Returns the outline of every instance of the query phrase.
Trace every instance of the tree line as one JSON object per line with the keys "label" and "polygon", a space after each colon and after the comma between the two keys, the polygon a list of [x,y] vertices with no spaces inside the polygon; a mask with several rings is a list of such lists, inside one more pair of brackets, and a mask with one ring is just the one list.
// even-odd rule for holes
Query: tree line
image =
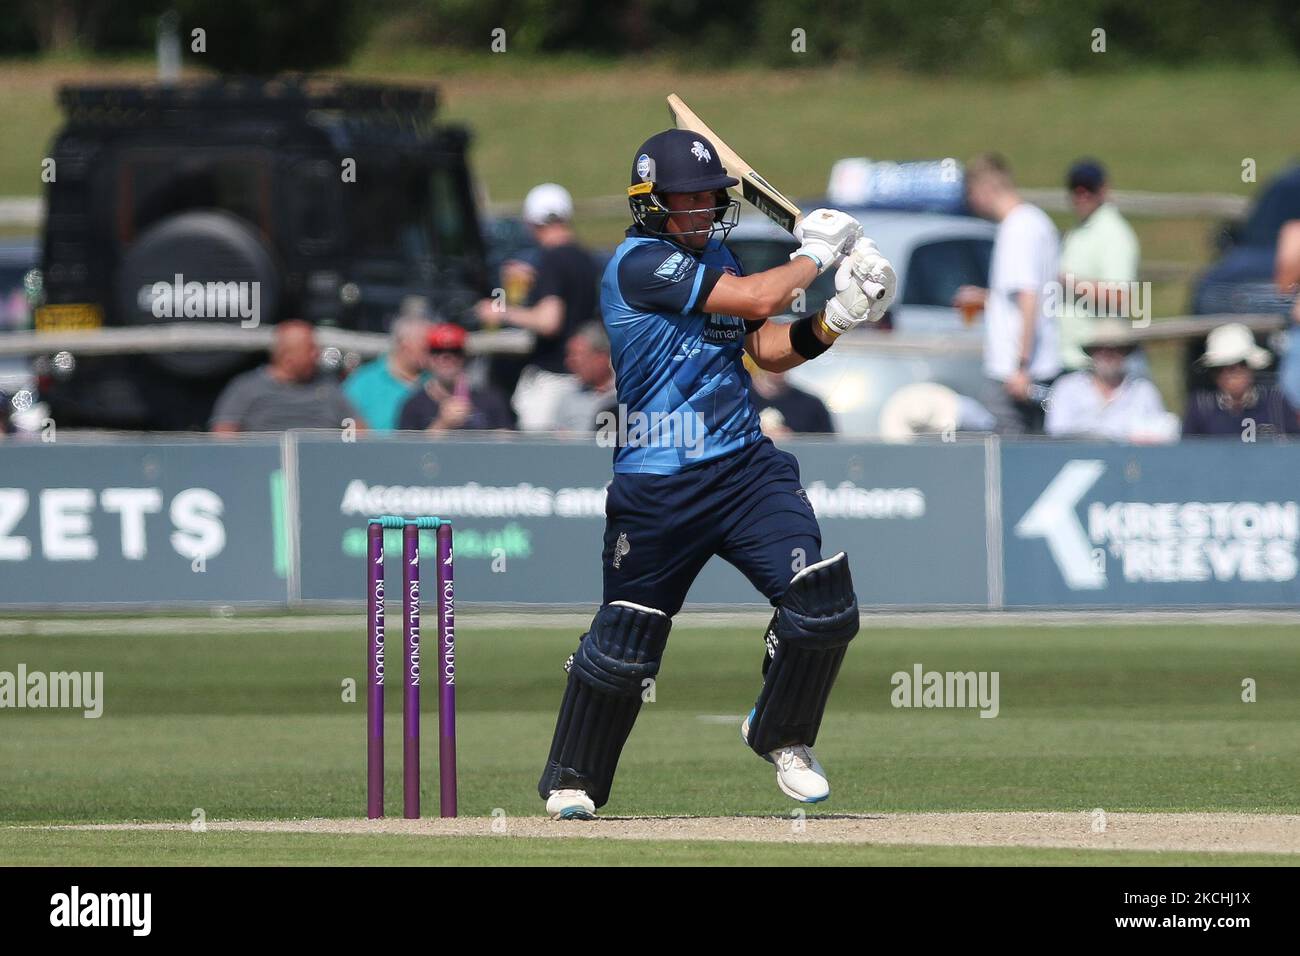
{"label": "tree line", "polygon": [[1030,75],[1053,70],[1079,72],[1129,66],[1176,66],[1194,63],[1294,63],[1300,56],[1300,2],[1289,0],[1195,0],[853,0],[415,0],[299,0],[285,4],[253,0],[20,0],[19,15],[0,19],[0,55],[146,54],[153,49],[158,18],[168,10],[177,13],[183,38],[199,27],[206,33],[205,64],[225,72],[258,73],[340,67],[366,43],[489,52],[493,48],[532,54],[564,53],[614,59],[651,55],[692,63],[809,68],[832,62],[887,66],[923,72]]}

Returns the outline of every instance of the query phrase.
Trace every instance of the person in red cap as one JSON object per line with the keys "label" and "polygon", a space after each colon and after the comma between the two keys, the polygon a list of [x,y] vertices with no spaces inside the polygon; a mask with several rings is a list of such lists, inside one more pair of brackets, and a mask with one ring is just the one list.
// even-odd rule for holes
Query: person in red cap
{"label": "person in red cap", "polygon": [[423,387],[414,393],[400,411],[398,430],[417,430],[437,434],[460,429],[473,430],[510,428],[511,417],[505,402],[495,391],[471,387],[465,371],[465,349],[467,334],[462,327],[449,323],[434,324],[428,331],[428,377]]}

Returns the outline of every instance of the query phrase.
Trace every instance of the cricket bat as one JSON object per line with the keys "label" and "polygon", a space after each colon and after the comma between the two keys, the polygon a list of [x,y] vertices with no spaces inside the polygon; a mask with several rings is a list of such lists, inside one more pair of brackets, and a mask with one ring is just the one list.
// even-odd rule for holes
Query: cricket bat
{"label": "cricket bat", "polygon": [[[672,92],[666,99],[676,127],[699,133],[711,142],[728,174],[739,180],[742,197],[772,221],[790,233],[805,215],[802,210],[749,165],[676,94]],[[875,282],[863,282],[863,290],[878,300],[884,295],[884,289]]]}
{"label": "cricket bat", "polygon": [[785,196],[749,165],[687,106],[676,93],[667,95],[667,102],[676,127],[703,134],[714,146],[727,173],[740,180],[742,197],[775,223],[791,233],[804,214],[797,205]]}

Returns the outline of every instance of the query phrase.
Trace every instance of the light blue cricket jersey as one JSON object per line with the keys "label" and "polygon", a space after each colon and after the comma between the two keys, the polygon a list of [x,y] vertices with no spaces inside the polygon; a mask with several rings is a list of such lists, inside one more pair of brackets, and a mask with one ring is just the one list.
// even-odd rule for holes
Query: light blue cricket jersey
{"label": "light blue cricket jersey", "polygon": [[[719,241],[713,239],[699,255],[686,252],[668,241],[644,236],[635,227],[629,230],[604,272],[599,303],[609,338],[618,394],[620,442],[613,461],[615,473],[674,474],[699,463],[727,455],[762,439],[759,419],[750,400],[751,381],[742,360],[747,324],[740,317],[703,313],[703,304],[723,273],[741,274],[738,261]],[[763,323],[750,322],[749,332]]]}

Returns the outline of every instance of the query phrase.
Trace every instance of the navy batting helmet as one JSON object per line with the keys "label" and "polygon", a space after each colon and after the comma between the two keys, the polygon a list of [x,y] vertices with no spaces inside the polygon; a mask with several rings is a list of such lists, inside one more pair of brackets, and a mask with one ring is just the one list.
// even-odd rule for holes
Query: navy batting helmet
{"label": "navy batting helmet", "polygon": [[710,237],[720,233],[723,239],[737,223],[740,202],[727,196],[726,189],[738,185],[738,180],[728,175],[711,143],[699,134],[688,130],[670,129],[654,135],[641,146],[634,159],[628,195],[634,221],[648,234],[676,242],[686,235],[702,234],[706,230],[672,233],[665,231],[668,212],[661,198],[664,194],[712,191],[716,195],[714,205],[679,212],[686,213],[713,212],[713,221],[707,232]]}

